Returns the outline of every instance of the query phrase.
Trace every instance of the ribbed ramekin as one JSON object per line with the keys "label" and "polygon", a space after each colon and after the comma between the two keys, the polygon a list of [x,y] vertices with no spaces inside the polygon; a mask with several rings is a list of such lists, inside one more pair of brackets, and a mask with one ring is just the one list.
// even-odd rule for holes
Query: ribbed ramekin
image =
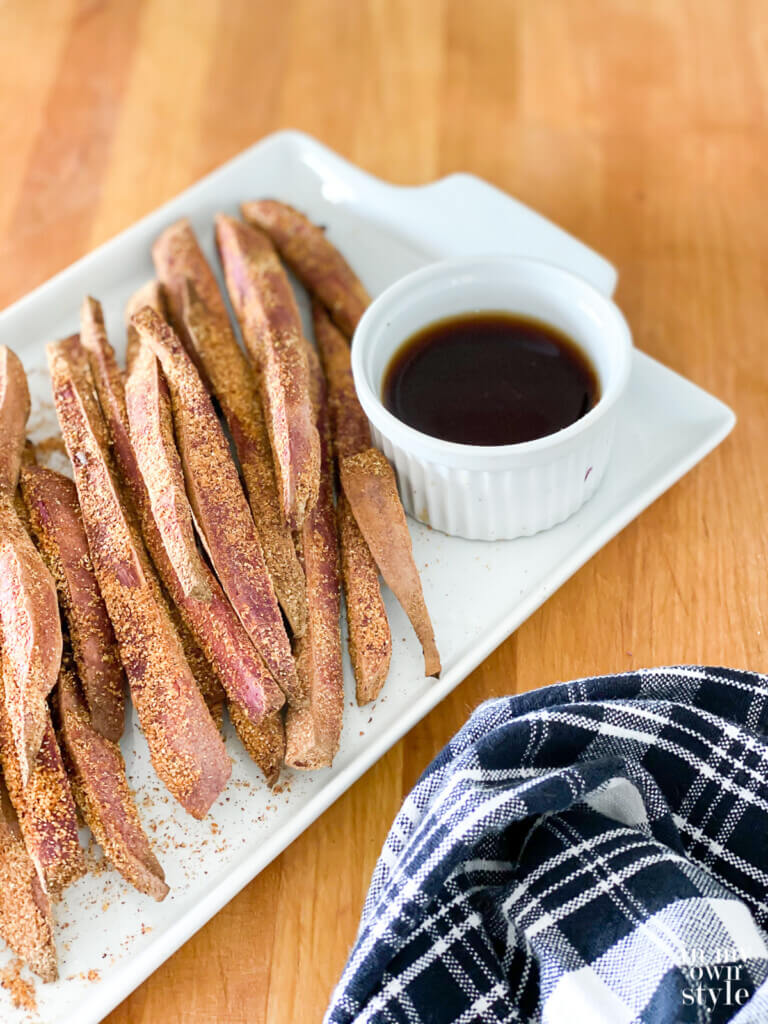
{"label": "ribbed ramekin", "polygon": [[[632,340],[627,323],[615,304],[582,279],[558,267],[517,256],[501,255],[439,262],[412,273],[391,286],[372,303],[357,326],[352,345],[352,368],[356,389],[376,442],[395,466],[404,506],[413,517],[447,534],[482,540],[510,539],[548,529],[576,512],[599,486],[609,460],[616,419],[630,375]],[[529,442],[500,446],[475,446],[439,440],[407,426],[384,407],[381,395],[383,376],[393,354],[406,339],[425,326],[449,316],[485,311],[503,311],[533,317],[563,331],[585,351],[596,369],[600,388],[600,399],[584,417],[561,431]]]}

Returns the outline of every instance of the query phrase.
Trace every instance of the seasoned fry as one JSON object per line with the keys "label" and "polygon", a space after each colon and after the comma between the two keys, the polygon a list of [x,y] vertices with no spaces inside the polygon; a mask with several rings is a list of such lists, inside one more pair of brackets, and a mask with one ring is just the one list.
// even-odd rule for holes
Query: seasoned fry
{"label": "seasoned fry", "polygon": [[[127,381],[126,398],[131,438],[135,445],[136,462],[141,472],[149,501],[142,505],[141,516],[144,538],[163,582],[189,628],[215,670],[231,702],[255,728],[260,724],[263,717],[282,706],[284,699],[209,567],[201,556],[192,533],[191,512],[184,488],[183,472],[173,433],[169,393],[156,358],[147,346],[142,345]],[[161,498],[172,491],[180,495],[172,512],[187,521],[189,529],[189,559],[202,582],[204,593],[185,594],[171,557],[165,535],[178,536],[182,531],[167,521],[165,531],[158,521],[158,508],[168,512]]]}
{"label": "seasoned fry", "polygon": [[274,200],[265,199],[243,203],[241,209],[244,219],[268,234],[282,257],[309,291],[315,295],[331,313],[332,318],[347,338],[351,338],[362,314],[371,301],[369,295],[345,259],[328,239],[324,231],[291,206]]}
{"label": "seasoned fry", "polygon": [[333,474],[325,383],[315,351],[308,347],[313,402],[321,445],[321,474],[318,501],[305,520],[300,541],[307,581],[308,621],[306,633],[296,641],[297,666],[309,696],[308,706],[296,709],[289,707],[286,716],[286,763],[295,768],[314,769],[331,765],[340,741],[344,700],[340,628],[340,589],[338,543],[333,498]]}
{"label": "seasoned fry", "polygon": [[22,784],[26,783],[42,741],[47,719],[46,699],[55,682],[61,658],[62,641],[55,585],[39,553],[32,542],[16,509],[18,479],[25,442],[25,431],[30,405],[26,376],[18,358],[4,346],[0,346],[0,513],[0,637],[2,641],[1,662],[12,742],[19,760]]}
{"label": "seasoned fry", "polygon": [[290,702],[301,703],[299,683],[288,640],[273,589],[264,562],[258,537],[223,431],[200,379],[173,330],[147,307],[134,317],[134,323],[142,338],[160,360],[170,388],[174,420],[190,503],[207,549],[223,588],[255,646]]}
{"label": "seasoned fry", "polygon": [[75,672],[63,664],[57,687],[60,733],[71,771],[74,793],[87,825],[111,862],[127,881],[139,891],[161,901],[169,891],[162,868],[153,853],[145,833],[126,777],[124,761],[119,746],[95,730],[85,704],[79,692]]}
{"label": "seasoned fry", "polygon": [[30,410],[30,396],[25,372],[19,358],[7,346],[0,346],[0,491],[11,494],[15,491],[24,450],[26,445],[26,426]]}
{"label": "seasoned fry", "polygon": [[124,312],[124,319],[126,331],[126,373],[130,373],[135,358],[140,346],[140,340],[131,323],[134,314],[146,306],[151,306],[160,316],[167,317],[167,305],[163,287],[158,280],[151,280],[144,285],[131,296],[126,304]]}
{"label": "seasoned fry", "polygon": [[23,784],[27,780],[44,735],[47,712],[45,699],[55,683],[61,656],[62,639],[55,584],[15,510],[13,496],[0,493],[0,630],[2,634],[2,668],[5,681],[5,698],[13,744],[18,755]]}
{"label": "seasoned fry", "polygon": [[125,696],[125,679],[114,633],[94,572],[74,484],[69,478],[44,467],[34,465],[22,467],[20,482],[31,529],[48,568],[55,581],[67,625],[74,656],[94,729],[113,742],[118,742],[124,730]]}
{"label": "seasoned fry", "polygon": [[[123,378],[107,337],[100,304],[89,298],[84,301],[82,312],[82,343],[87,352],[104,421],[102,451],[111,450],[116,464],[120,494],[129,527],[133,534],[137,551],[142,555],[141,522],[149,520],[149,499],[137,464],[129,431]],[[184,655],[215,723],[220,727],[222,720],[224,692],[218,678],[180,615],[178,607],[164,594],[151,562],[144,556],[143,561],[144,573],[164,604],[182,645]],[[97,417],[99,429],[103,417]]]}
{"label": "seasoned fry", "polygon": [[73,469],[94,568],[115,632],[135,705],[157,774],[183,807],[195,817],[203,817],[226,784],[232,768],[221,739],[197,687],[153,578],[145,572],[146,559],[120,502],[102,441],[107,431],[91,391],[84,353],[75,338],[48,347],[55,406]]}
{"label": "seasoned fry", "polygon": [[8,716],[0,705],[0,758],[8,791],[18,819],[26,847],[43,887],[49,895],[56,896],[85,873],[85,861],[79,842],[74,800],[47,709],[43,739],[28,780],[24,783],[19,760],[11,742]]}
{"label": "seasoned fry", "polygon": [[47,983],[58,978],[57,960],[53,934],[53,922],[50,901],[42,887],[36,870],[25,848],[16,816],[0,773],[0,933],[12,951],[28,964],[31,970]]}
{"label": "seasoned fry", "polygon": [[271,788],[277,782],[285,754],[285,729],[282,716],[278,711],[266,716],[257,728],[243,715],[238,705],[230,704],[230,716],[240,739],[248,753],[264,774],[267,783]]}
{"label": "seasoned fry", "polygon": [[173,569],[174,575],[183,596],[208,601],[211,595],[205,568],[200,557],[180,463],[175,448],[171,410],[169,400],[162,400],[161,390],[167,390],[157,359],[146,346],[141,346],[126,383],[126,403],[131,440],[149,499],[152,518],[156,525],[165,554]]}
{"label": "seasoned fry", "polygon": [[358,525],[385,580],[406,612],[421,644],[424,654],[426,676],[438,676],[441,670],[440,657],[435,643],[433,629],[423,596],[420,578],[413,559],[412,547],[405,516],[398,494],[393,470],[385,456],[376,449],[371,448],[364,452],[344,458],[340,463],[341,484],[348,499]]}
{"label": "seasoned fry", "polygon": [[[152,512],[160,530],[164,545],[185,594],[206,598],[206,585],[197,568],[199,560],[191,522],[188,515],[185,523],[183,511],[187,506],[182,484],[180,494],[178,485],[182,482],[174,480],[162,462],[163,451],[155,452],[157,462],[152,459],[154,436],[168,425],[160,422],[152,423],[147,421],[137,435],[124,440],[124,444],[133,446],[137,457],[144,456],[147,472],[154,472],[167,483],[165,490],[156,489]],[[83,323],[82,342],[97,367],[97,381],[103,374],[102,365],[109,363],[105,348],[108,344],[100,303],[87,297],[83,306]],[[159,371],[151,355],[145,366],[145,374]],[[122,390],[122,381],[116,368],[112,391]],[[162,415],[162,408],[147,411],[147,415]],[[135,401],[141,401],[140,393],[135,393]]]}
{"label": "seasoned fry", "polygon": [[[417,570],[413,561],[411,542],[393,471],[383,454],[370,446],[370,433],[365,415],[356,396],[351,373],[348,347],[318,303],[313,302],[313,319],[318,347],[328,381],[334,437],[342,487],[361,532],[385,580],[406,611],[424,650],[426,675],[440,675],[440,661]],[[365,553],[345,551],[345,567],[365,566]],[[363,682],[363,693],[376,692],[375,676]],[[360,647],[353,635],[350,622],[350,649],[359,655]],[[380,627],[382,609],[376,611],[378,625],[372,628],[375,637],[381,637]],[[353,543],[354,531],[347,529],[347,540]],[[365,589],[368,595],[373,594],[370,581]],[[355,599],[348,597],[348,610]]]}
{"label": "seasoned fry", "polygon": [[313,298],[312,307],[313,326],[319,354],[328,385],[328,399],[331,428],[336,456],[340,459],[360,452],[372,447],[370,428],[367,418],[357,397],[351,370],[349,344],[330,319],[325,309],[317,300]]}
{"label": "seasoned fry", "polygon": [[[240,349],[227,323],[232,345],[228,355],[221,345],[211,349],[203,339],[210,336],[206,324],[207,315],[189,281],[184,285],[184,314],[188,332],[205,362],[215,395],[226,420],[236,451],[254,521],[268,572],[278,601],[286,616],[295,636],[302,635],[306,627],[306,582],[294,546],[290,528],[284,516],[278,492],[269,437],[259,397],[257,372]],[[232,384],[226,387],[220,379],[221,374]],[[209,351],[213,358],[205,358]]]}
{"label": "seasoned fry", "polygon": [[236,340],[218,284],[186,218],[167,228],[153,246],[153,256],[158,274],[168,294],[171,323],[185,345],[193,350],[224,416],[235,446],[266,565],[278,600],[295,635],[301,635],[305,629],[306,599],[304,577],[296,554],[288,524],[283,514],[276,482],[269,436],[260,402],[257,373]]}
{"label": "seasoned fry", "polygon": [[166,607],[182,647],[183,654],[212,719],[220,732],[222,728],[224,707],[226,702],[226,694],[219,676],[212,666],[205,653],[195,639],[191,630],[182,616],[178,607],[164,594]]}
{"label": "seasoned fry", "polygon": [[[15,510],[24,528],[28,534],[31,534],[31,528],[28,510],[22,496],[20,488],[17,486],[13,496]],[[27,439],[21,453],[21,470],[28,466],[33,466],[37,464],[36,454],[34,445],[31,440]]]}
{"label": "seasoned fry", "polygon": [[218,284],[197,241],[192,225],[187,218],[183,218],[166,228],[156,240],[152,249],[152,255],[158,277],[166,290],[170,321],[182,341],[194,341],[184,335],[185,329],[183,286],[186,280],[192,281],[202,303],[215,320],[228,323],[227,309]]}
{"label": "seasoned fry", "polygon": [[[391,634],[381,593],[377,568],[364,537],[358,527],[345,496],[341,492],[337,507],[342,573],[345,591],[349,637],[349,650],[356,681],[357,704],[364,704],[376,698],[385,682],[391,658]],[[314,332],[328,387],[329,416],[336,455],[339,460],[372,447],[368,421],[357,398],[352,378],[348,343],[331,321],[325,309],[317,299],[313,299],[312,309]]]}
{"label": "seasoned fry", "polygon": [[97,439],[100,444],[107,445],[110,439],[115,451],[116,458],[120,459],[123,444],[128,444],[127,420],[125,415],[123,379],[107,336],[101,304],[91,296],[86,296],[81,304],[80,319],[81,333],[66,339],[69,346],[75,346],[75,338],[86,353],[91,372],[91,376],[103,415],[94,426],[99,432]]}
{"label": "seasoned fry", "polygon": [[217,282],[198,243],[192,225],[186,217],[168,226],[156,239],[152,248],[152,256],[156,272],[164,288],[167,310],[166,318],[173,328],[196,368],[207,389],[216,395],[216,384],[209,374],[212,362],[201,349],[197,339],[190,334],[185,317],[183,286],[187,279],[191,281],[208,316],[213,330],[231,330],[226,306]]}
{"label": "seasoned fry", "polygon": [[216,218],[216,237],[230,297],[240,324],[245,344],[258,370],[262,398],[274,459],[274,465],[285,515],[292,529],[299,530],[306,515],[316,502],[319,485],[320,461],[319,441],[312,413],[305,342],[299,314],[290,284],[269,238],[264,233],[223,215]]}
{"label": "seasoned fry", "polygon": [[378,569],[368,546],[354,518],[346,496],[340,492],[337,505],[337,518],[341,556],[341,566],[346,602],[349,653],[356,681],[356,697],[358,705],[363,705],[375,699],[381,691],[388,674],[392,652],[391,633],[380,588]]}

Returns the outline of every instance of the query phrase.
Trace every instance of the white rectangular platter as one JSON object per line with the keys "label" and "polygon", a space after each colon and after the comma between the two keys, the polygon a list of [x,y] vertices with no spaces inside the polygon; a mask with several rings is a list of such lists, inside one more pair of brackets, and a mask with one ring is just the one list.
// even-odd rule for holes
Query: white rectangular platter
{"label": "white rectangular platter", "polygon": [[[444,665],[441,680],[424,679],[419,647],[400,608],[387,593],[394,648],[390,678],[374,707],[356,708],[350,667],[347,661],[345,727],[333,769],[310,774],[286,772],[281,793],[270,794],[232,734],[226,739],[234,762],[232,781],[206,821],[196,823],[175,805],[154,777],[136,721],[130,717],[123,745],[129,774],[172,892],[162,905],[135,894],[111,869],[90,875],[71,888],[56,909],[60,959],[61,981],[37,988],[37,1020],[62,1024],[90,1024],[101,1019],[223,906],[613,536],[718,444],[731,430],[735,417],[724,404],[642,354],[637,352],[611,464],[597,495],[567,523],[536,537],[491,544],[449,538],[411,522],[413,542]],[[80,300],[88,292],[103,301],[113,344],[123,353],[122,308],[127,297],[151,275],[150,244],[166,223],[189,215],[214,267],[212,219],[217,211],[236,213],[240,200],[270,195],[291,202],[326,227],[374,295],[403,274],[441,256],[508,250],[549,260],[582,275],[608,295],[613,291],[617,275],[609,263],[538,215],[475,177],[458,174],[422,188],[397,188],[370,177],[303,134],[282,133],[264,140],[0,314],[0,342],[11,346],[26,363],[33,392],[32,433],[36,440],[56,432],[43,345],[77,330]],[[0,989],[0,1020],[11,1024],[30,1018]],[[0,970],[12,959],[0,950]]]}

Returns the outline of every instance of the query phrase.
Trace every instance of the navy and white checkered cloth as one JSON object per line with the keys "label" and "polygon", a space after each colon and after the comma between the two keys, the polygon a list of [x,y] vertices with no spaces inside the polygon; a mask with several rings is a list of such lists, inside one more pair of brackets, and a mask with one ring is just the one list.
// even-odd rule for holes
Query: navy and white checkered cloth
{"label": "navy and white checkered cloth", "polygon": [[398,814],[377,864],[355,945],[326,1016],[327,1024],[449,1024],[477,1022],[544,1022],[548,1024],[656,1024],[732,1020],[742,1024],[768,1021],[768,677],[725,669],[681,667],[576,681],[484,704],[428,768]]}

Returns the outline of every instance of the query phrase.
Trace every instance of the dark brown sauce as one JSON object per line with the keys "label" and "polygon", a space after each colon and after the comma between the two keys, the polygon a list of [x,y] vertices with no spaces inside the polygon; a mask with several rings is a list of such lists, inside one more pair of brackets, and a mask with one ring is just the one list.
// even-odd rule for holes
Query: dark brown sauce
{"label": "dark brown sauce", "polygon": [[406,340],[391,359],[384,376],[382,394],[385,407],[407,425],[438,439],[472,445],[502,445],[524,442],[552,434],[577,421],[594,406],[600,395],[597,374],[585,354],[571,339],[553,327],[533,319],[510,314],[490,312],[464,315],[435,322]]}

